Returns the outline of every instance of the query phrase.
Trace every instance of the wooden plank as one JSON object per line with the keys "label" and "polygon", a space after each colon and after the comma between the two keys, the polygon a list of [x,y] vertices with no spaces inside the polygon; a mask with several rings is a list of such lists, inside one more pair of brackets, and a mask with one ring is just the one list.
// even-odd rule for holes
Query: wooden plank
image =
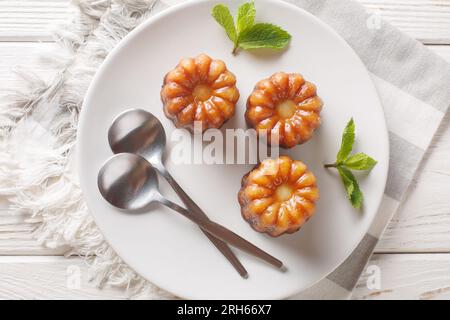
{"label": "wooden plank", "polygon": [[357,0],[372,12],[382,17],[403,31],[426,44],[450,44],[450,1],[446,0]]}
{"label": "wooden plank", "polygon": [[[406,200],[403,205],[391,221],[383,235],[375,251],[379,253],[424,252],[450,252],[450,206],[448,192],[448,187],[450,183],[450,140],[450,114],[447,114],[428,151],[416,177]],[[450,45],[431,45],[427,47],[450,63]]]}
{"label": "wooden plank", "polygon": [[0,41],[53,41],[52,35],[52,31],[59,25],[66,23],[74,9],[68,6],[69,0],[49,0],[41,1],[17,0],[15,1],[0,1]]}
{"label": "wooden plank", "polygon": [[[357,285],[353,293],[353,299],[427,299],[439,299],[450,300],[450,254],[379,254],[373,256],[369,263],[368,268],[359,280]],[[376,286],[379,278],[379,287]]]}
{"label": "wooden plank", "polygon": [[[378,14],[405,32],[427,44],[450,44],[450,2],[446,0],[357,0],[374,13]],[[73,10],[68,6],[69,0],[45,0],[41,1],[21,0],[14,1],[0,1],[0,41],[52,41],[51,31],[55,26],[66,22]],[[171,0],[168,2],[179,2],[179,0]]]}
{"label": "wooden plank", "polygon": [[62,257],[12,257],[4,256],[0,258],[0,299],[111,299],[120,299],[126,297],[126,290],[108,287],[101,289],[94,287],[92,283],[89,283],[89,276],[86,264],[79,258],[66,259]]}

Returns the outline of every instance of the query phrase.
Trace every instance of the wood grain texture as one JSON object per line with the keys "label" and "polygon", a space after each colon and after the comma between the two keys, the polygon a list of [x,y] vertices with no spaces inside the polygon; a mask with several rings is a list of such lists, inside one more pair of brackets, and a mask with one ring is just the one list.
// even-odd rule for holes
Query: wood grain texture
{"label": "wood grain texture", "polygon": [[[351,298],[356,299],[423,299],[427,300],[434,299],[450,299],[450,254],[378,254],[373,256],[369,264],[369,269],[370,273],[366,272],[361,276]],[[372,287],[374,283],[372,280],[377,278],[373,270],[376,270],[380,277],[380,288],[375,288]],[[370,286],[374,289],[368,289],[368,280]]]}
{"label": "wood grain texture", "polygon": [[38,1],[22,0],[20,1],[0,1],[0,41],[52,41],[52,29],[66,22],[73,10],[68,6],[69,0],[52,0]]}
{"label": "wood grain texture", "polygon": [[[450,44],[450,3],[446,0],[356,0],[373,12],[379,15],[413,37],[427,44]],[[69,0],[46,0],[38,1],[24,0],[0,1],[0,41],[52,41],[51,30],[57,25],[65,22],[73,10],[68,6]]]}
{"label": "wood grain texture", "polygon": [[376,248],[376,252],[389,252],[393,253],[400,252],[450,252],[450,170],[450,114],[447,114],[427,154],[417,175],[412,184],[408,197],[388,226]]}
{"label": "wood grain texture", "polygon": [[108,287],[101,289],[96,288],[89,281],[89,276],[86,264],[79,258],[72,258],[68,259],[61,257],[7,257],[0,257],[0,299],[119,299],[125,297],[125,291]]}

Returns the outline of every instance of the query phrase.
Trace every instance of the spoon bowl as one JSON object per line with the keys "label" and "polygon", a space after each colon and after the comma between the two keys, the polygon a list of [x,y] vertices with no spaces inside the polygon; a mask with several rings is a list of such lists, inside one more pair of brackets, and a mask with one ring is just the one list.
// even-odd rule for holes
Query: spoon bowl
{"label": "spoon bowl", "polygon": [[139,156],[134,154],[122,153],[111,157],[102,167],[98,176],[98,184],[99,190],[103,197],[112,205],[118,208],[128,210],[136,210],[143,209],[156,200],[159,194],[158,187],[158,179],[155,171],[150,164],[146,160]]}

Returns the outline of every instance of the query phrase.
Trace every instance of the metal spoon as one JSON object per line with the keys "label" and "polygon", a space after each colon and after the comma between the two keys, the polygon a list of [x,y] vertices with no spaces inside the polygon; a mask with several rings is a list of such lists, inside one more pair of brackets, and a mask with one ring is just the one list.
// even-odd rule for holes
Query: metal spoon
{"label": "metal spoon", "polygon": [[127,153],[122,153],[112,157],[104,164],[99,173],[98,178],[98,185],[100,192],[107,201],[112,205],[121,209],[134,210],[144,209],[154,202],[158,202],[174,210],[195,223],[204,230],[212,234],[218,238],[244,251],[252,254],[278,268],[282,268],[282,262],[260,249],[230,230],[206,218],[197,216],[182,207],[162,196],[159,190],[157,174],[148,161],[138,155]]}
{"label": "metal spoon", "polygon": [[[148,112],[141,109],[129,109],[116,117],[111,126],[108,133],[108,138],[111,149],[115,153],[131,153],[140,155],[148,161],[169,183],[189,210],[195,215],[200,217],[207,218],[207,216],[184,191],[171,175],[165,167],[163,163],[162,158],[166,143],[166,137],[164,129],[161,123],[155,116]],[[227,244],[208,233],[204,232],[209,239],[229,261],[244,279],[248,277],[247,271]]]}

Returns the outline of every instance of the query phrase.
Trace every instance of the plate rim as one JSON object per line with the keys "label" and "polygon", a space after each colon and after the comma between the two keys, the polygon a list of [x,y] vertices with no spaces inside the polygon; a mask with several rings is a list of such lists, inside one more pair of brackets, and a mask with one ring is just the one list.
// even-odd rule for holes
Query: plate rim
{"label": "plate rim", "polygon": [[[85,106],[89,105],[96,88],[99,79],[105,71],[111,60],[136,36],[150,25],[166,16],[183,9],[197,4],[213,2],[210,0],[188,0],[168,7],[148,18],[122,38],[101,63],[92,79],[84,97],[78,123],[75,158],[77,166],[77,173],[80,183],[80,188],[83,194],[88,210],[90,206],[84,191],[86,187],[87,182],[82,173],[80,166],[82,155],[80,151],[85,130],[84,128],[86,121],[87,114]],[[348,49],[351,54],[357,59],[366,72],[371,86],[375,94],[383,120],[382,122],[383,128],[382,132],[387,150],[383,160],[386,162],[386,169],[382,174],[384,175],[382,184],[383,190],[376,202],[377,204],[374,208],[377,213],[373,215],[368,228],[359,240],[338,264],[320,278],[312,282],[311,285],[299,291],[291,292],[287,295],[279,296],[273,296],[265,299],[285,299],[299,294],[313,287],[318,283],[326,278],[339,267],[348,259],[368,233],[380,209],[387,182],[389,167],[390,149],[389,134],[386,117],[379,93],[376,87],[369,71],[357,53],[340,34],[322,20],[306,10],[285,0],[259,0],[259,2],[265,2],[287,7],[293,10],[296,10],[310,17],[323,27]],[[185,299],[196,299],[194,295],[188,296],[181,296],[170,291],[156,281],[149,279],[129,264],[126,259],[119,255],[114,246],[103,232],[99,226],[99,231],[107,242],[116,253],[132,270],[151,283],[164,290],[178,297]],[[92,212],[92,216],[97,226],[97,217]]]}

